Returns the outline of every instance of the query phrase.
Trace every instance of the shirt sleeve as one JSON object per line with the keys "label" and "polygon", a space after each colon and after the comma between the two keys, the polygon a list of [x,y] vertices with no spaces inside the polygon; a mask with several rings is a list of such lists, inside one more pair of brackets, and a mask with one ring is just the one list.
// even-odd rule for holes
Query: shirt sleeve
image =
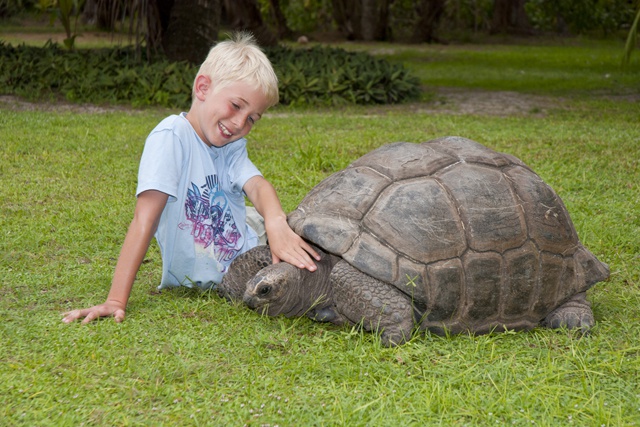
{"label": "shirt sleeve", "polygon": [[183,157],[183,149],[181,141],[178,137],[171,129],[166,128],[164,129],[154,130],[147,138],[141,159],[138,175],[138,183],[136,193],[136,197],[146,190],[157,190],[169,195],[171,201],[175,201],[177,197],[181,176]]}
{"label": "shirt sleeve", "polygon": [[229,181],[231,186],[232,191],[242,193],[244,186],[249,179],[255,176],[263,176],[259,170],[248,157],[248,153],[246,147],[246,139],[242,143],[238,145],[237,149],[230,153]]}

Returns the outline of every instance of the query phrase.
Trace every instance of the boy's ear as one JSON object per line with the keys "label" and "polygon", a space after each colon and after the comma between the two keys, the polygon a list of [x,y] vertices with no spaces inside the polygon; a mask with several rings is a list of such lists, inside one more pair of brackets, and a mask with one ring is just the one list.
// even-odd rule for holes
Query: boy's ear
{"label": "boy's ear", "polygon": [[202,101],[206,95],[211,89],[211,80],[208,76],[202,75],[197,75],[195,83],[195,94],[198,99]]}

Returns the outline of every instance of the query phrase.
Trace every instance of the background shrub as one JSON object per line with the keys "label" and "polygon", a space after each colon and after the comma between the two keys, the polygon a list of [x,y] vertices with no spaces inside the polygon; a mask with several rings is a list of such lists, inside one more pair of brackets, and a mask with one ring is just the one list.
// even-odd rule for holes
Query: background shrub
{"label": "background shrub", "polygon": [[[0,43],[0,56],[4,59],[0,65],[0,92],[15,94],[31,99],[60,97],[75,102],[108,103],[129,103],[135,106],[155,105],[173,108],[187,109],[191,101],[191,86],[198,68],[185,62],[171,62],[162,57],[146,58],[142,61],[137,60],[133,48],[112,48],[70,51],[50,42],[43,47],[16,46]],[[284,104],[375,104],[398,103],[419,95],[419,82],[402,67],[363,53],[353,53],[340,49],[315,47],[304,51],[277,46],[266,51],[279,75],[280,81],[280,101]]]}
{"label": "background shrub", "polygon": [[323,47],[319,46],[304,50],[281,47],[269,48],[267,52],[279,74],[281,91],[280,98],[283,104],[315,103],[319,102],[332,105],[348,103],[359,104],[392,104],[416,97],[419,93],[419,80],[411,76],[403,66],[375,58],[364,52],[348,52],[342,49]]}
{"label": "background shrub", "polygon": [[525,6],[527,13],[535,27],[541,30],[553,30],[563,33],[583,34],[593,31],[599,31],[606,35],[613,33],[633,20],[634,10],[629,1],[625,0],[529,0]]}

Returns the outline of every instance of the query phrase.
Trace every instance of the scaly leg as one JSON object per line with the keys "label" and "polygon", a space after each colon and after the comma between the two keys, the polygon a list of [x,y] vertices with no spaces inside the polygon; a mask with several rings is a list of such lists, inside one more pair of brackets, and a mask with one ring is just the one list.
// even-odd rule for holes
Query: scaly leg
{"label": "scaly leg", "polygon": [[413,310],[410,298],[391,285],[380,281],[356,269],[342,259],[332,268],[331,279],[334,294],[335,308],[338,313],[349,321],[355,324],[362,323],[365,330],[380,333],[383,344],[387,346],[394,346],[402,344],[410,338],[414,325]]}

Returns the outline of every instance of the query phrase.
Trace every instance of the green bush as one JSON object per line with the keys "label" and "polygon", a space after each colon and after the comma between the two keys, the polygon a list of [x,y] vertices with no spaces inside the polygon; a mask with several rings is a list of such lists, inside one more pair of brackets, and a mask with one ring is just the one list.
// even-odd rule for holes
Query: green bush
{"label": "green bush", "polygon": [[600,30],[603,34],[611,34],[633,21],[634,8],[633,3],[626,0],[530,0],[525,7],[533,25],[542,30],[553,30],[560,31],[567,30],[575,34],[582,34]]}
{"label": "green bush", "polygon": [[[127,103],[137,106],[155,105],[173,108],[188,108],[191,101],[191,85],[198,68],[186,63],[170,62],[162,57],[139,60],[132,48],[116,48],[69,51],[54,43],[47,43],[44,47],[12,46],[0,42],[0,92],[20,95],[29,99],[62,98],[76,102],[107,103]],[[282,104],[340,104],[347,103],[364,104],[397,103],[419,94],[418,80],[410,76],[404,68],[370,56],[364,53],[350,53],[340,49],[318,48],[300,50],[278,47],[266,51],[280,77],[280,99]]]}
{"label": "green bush", "polygon": [[13,17],[27,10],[33,9],[35,4],[35,0],[0,0],[0,19],[4,19]]}
{"label": "green bush", "polygon": [[283,104],[320,103],[333,105],[349,103],[358,104],[389,104],[398,103],[416,97],[419,93],[419,80],[411,76],[403,66],[375,58],[366,53],[348,52],[342,49],[322,47],[315,47],[308,49],[292,49],[283,47],[269,48],[267,53],[279,74],[280,84],[280,99]]}
{"label": "green bush", "polygon": [[49,42],[43,47],[17,46],[0,44],[0,52],[3,59],[0,69],[0,91],[4,93],[12,93],[32,99],[61,97],[74,102],[109,103],[129,103],[135,106],[156,105],[171,107],[180,107],[189,106],[192,80],[196,70],[185,63],[172,63],[165,60],[147,62],[137,60],[133,49],[125,48],[117,48],[69,51],[54,43]]}

